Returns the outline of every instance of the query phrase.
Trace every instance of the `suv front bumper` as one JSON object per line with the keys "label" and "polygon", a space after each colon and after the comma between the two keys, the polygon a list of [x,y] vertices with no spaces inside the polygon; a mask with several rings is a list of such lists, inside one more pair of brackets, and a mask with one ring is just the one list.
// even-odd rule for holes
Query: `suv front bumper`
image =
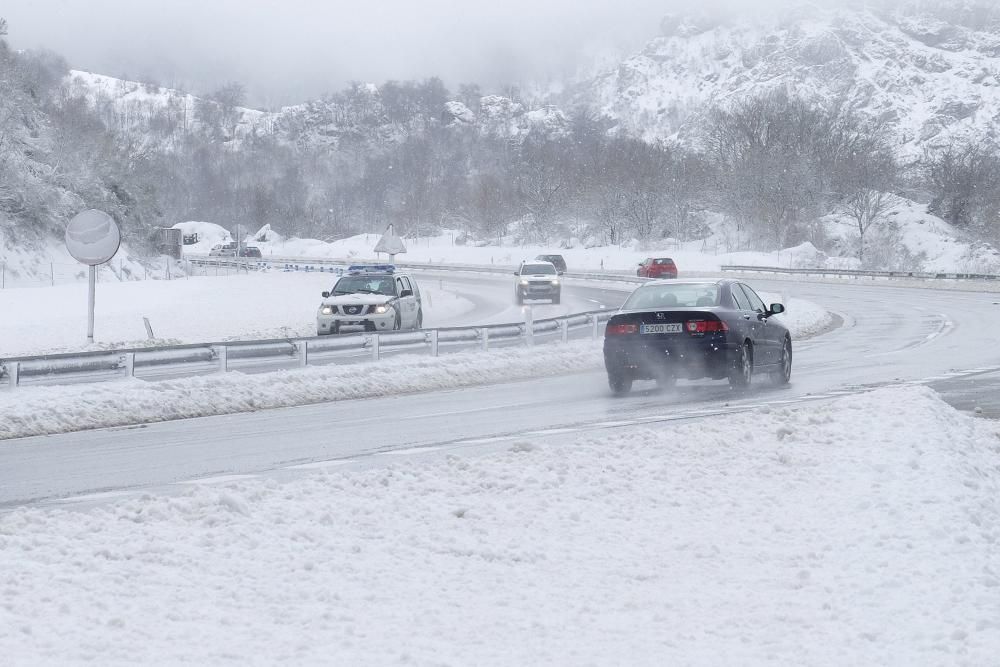
{"label": "suv front bumper", "polygon": [[363,312],[359,314],[334,313],[317,315],[317,335],[323,335],[338,332],[342,327],[355,326],[363,327],[367,330],[384,331],[393,330],[397,311],[393,308],[389,308],[385,313]]}
{"label": "suv front bumper", "polygon": [[545,283],[530,283],[527,285],[519,284],[517,288],[520,296],[526,299],[533,299],[538,298],[542,299],[556,297],[560,296],[561,285],[557,284]]}

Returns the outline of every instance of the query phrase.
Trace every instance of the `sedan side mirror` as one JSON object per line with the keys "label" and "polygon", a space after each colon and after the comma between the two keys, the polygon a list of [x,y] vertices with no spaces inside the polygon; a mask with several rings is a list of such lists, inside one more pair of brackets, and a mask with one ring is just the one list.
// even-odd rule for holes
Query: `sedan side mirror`
{"label": "sedan side mirror", "polygon": [[769,308],[768,315],[776,315],[785,312],[785,307],[780,303],[772,303]]}
{"label": "sedan side mirror", "polygon": [[325,291],[321,293],[321,296],[324,298],[329,298],[331,292]]}

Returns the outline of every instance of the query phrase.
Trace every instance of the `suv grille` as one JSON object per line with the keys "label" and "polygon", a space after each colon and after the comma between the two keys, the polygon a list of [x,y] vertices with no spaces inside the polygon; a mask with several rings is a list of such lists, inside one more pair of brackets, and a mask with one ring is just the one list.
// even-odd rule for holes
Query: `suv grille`
{"label": "suv grille", "polygon": [[348,305],[343,307],[344,313],[351,315],[356,315],[361,313],[364,307],[365,306],[359,305]]}

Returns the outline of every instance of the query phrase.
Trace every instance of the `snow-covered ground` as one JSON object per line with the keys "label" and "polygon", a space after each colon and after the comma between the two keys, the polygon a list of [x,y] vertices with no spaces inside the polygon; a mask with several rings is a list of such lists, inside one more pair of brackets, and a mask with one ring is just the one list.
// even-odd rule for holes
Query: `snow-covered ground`
{"label": "snow-covered ground", "polygon": [[[170,281],[158,280],[100,283],[97,288],[95,326],[96,347],[133,347],[159,344],[307,336],[316,335],[315,317],[322,291],[330,289],[336,278],[330,274],[273,272],[243,275],[194,277]],[[13,356],[89,349],[86,344],[87,292],[86,282],[36,289],[12,289],[0,291],[0,347],[3,355]],[[421,285],[424,295],[425,323],[429,328],[453,323],[474,306],[469,300],[429,282]],[[148,340],[143,317],[149,320],[156,340]]]}
{"label": "snow-covered ground", "polygon": [[[600,345],[590,341],[578,341],[566,345],[548,344],[530,348],[502,348],[484,352],[460,352],[435,358],[418,355],[402,355],[383,362],[343,366],[331,365],[257,374],[231,373],[152,382],[135,379],[84,385],[25,387],[0,392],[0,440],[28,436],[258,410],[331,401],[356,399],[543,377],[604,368]],[[781,317],[797,340],[814,335],[829,327],[832,315],[817,305],[802,299],[789,299],[789,312]]]}
{"label": "snow-covered ground", "polygon": [[1000,433],[994,425],[959,414],[925,388],[909,387],[814,403],[600,435],[528,439],[491,454],[432,455],[360,470],[331,468],[287,483],[256,479],[192,485],[178,495],[118,499],[88,510],[18,508],[0,516],[0,652],[6,665],[71,664],[475,664],[480,665],[653,664],[994,664],[1000,651],[1000,565],[996,553],[1000,520]]}

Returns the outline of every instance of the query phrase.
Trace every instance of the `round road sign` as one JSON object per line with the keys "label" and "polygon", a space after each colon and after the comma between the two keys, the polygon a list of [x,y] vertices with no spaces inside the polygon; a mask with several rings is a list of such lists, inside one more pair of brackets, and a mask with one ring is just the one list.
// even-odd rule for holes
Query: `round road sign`
{"label": "round road sign", "polygon": [[77,214],[67,225],[65,239],[67,249],[72,256],[82,263],[93,266],[108,262],[117,252],[121,243],[120,231],[114,220],[107,213],[92,209]]}

